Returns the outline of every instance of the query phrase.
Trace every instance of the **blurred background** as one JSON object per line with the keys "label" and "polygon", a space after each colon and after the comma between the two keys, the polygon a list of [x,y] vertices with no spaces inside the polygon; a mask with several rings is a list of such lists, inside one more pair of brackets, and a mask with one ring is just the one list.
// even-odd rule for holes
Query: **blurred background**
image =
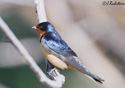
{"label": "blurred background", "polygon": [[[62,37],[68,44],[77,54],[79,58],[88,69],[99,76],[105,80],[103,86],[99,85],[89,78],[85,76],[80,73],[70,70],[60,70],[62,74],[64,74],[66,78],[66,81],[62,88],[121,88],[125,88],[125,5],[108,5],[106,6],[102,5],[103,0],[49,0],[45,0],[45,5],[47,17],[49,22],[51,22]],[[38,24],[37,15],[35,12],[35,7],[34,0],[0,0],[0,15],[5,21],[17,37],[22,43],[45,73],[45,65],[44,56],[42,53],[39,42],[39,36],[36,31],[32,29],[32,26]],[[22,58],[15,48],[11,43],[7,42],[8,40],[4,34],[0,29],[0,88],[48,88],[40,83],[36,76],[26,63]],[[116,0],[121,2],[125,2],[124,0]]]}

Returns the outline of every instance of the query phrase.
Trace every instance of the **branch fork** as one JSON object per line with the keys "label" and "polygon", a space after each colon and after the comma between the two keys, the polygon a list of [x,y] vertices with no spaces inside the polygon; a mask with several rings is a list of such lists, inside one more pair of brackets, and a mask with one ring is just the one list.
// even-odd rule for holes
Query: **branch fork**
{"label": "branch fork", "polygon": [[[61,88],[65,81],[65,77],[59,73],[59,71],[55,68],[51,70],[51,71],[47,74],[53,78],[53,80],[49,79],[43,72],[36,63],[32,57],[21,43],[14,34],[8,26],[0,16],[0,27],[1,29],[10,41],[15,47],[21,55],[23,58],[27,63],[30,67],[36,74],[41,83],[45,84],[49,87],[54,88]],[[44,22],[48,21],[47,20],[45,12],[44,4],[44,0],[35,0],[36,8],[36,9],[38,16],[39,23]]]}

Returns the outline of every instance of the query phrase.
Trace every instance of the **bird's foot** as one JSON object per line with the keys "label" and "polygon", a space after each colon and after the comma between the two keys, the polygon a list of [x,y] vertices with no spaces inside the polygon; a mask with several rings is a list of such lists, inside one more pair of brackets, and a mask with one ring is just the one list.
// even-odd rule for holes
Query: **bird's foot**
{"label": "bird's foot", "polygon": [[50,79],[53,80],[61,80],[63,84],[65,81],[65,77],[58,72],[60,71],[56,68],[51,69],[49,72],[47,72]]}
{"label": "bird's foot", "polygon": [[60,71],[56,68],[51,69],[49,72],[47,72],[50,79],[54,80],[54,76],[55,77],[59,75],[56,73]]}

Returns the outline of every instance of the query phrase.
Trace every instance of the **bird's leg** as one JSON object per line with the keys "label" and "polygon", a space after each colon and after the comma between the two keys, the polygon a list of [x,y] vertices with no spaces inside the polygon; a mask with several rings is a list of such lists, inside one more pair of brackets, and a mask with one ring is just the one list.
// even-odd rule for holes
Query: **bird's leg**
{"label": "bird's leg", "polygon": [[54,77],[58,76],[57,71],[60,71],[48,61],[46,57],[45,59],[46,65],[46,71],[47,73],[49,78],[53,80],[54,78]]}

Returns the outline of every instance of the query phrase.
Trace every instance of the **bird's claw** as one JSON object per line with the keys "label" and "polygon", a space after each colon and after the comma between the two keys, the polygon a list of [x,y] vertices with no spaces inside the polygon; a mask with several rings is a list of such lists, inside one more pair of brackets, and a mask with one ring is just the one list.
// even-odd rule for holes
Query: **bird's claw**
{"label": "bird's claw", "polygon": [[60,71],[56,68],[51,69],[48,73],[47,71],[49,77],[51,77],[49,78],[53,80],[55,76],[56,78],[58,75],[57,71],[58,72]]}

